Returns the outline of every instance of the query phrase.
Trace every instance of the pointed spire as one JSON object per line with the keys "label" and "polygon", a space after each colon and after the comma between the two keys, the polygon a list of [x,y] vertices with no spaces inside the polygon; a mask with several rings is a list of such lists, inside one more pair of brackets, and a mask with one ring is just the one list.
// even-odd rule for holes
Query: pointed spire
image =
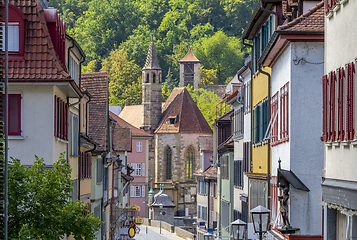
{"label": "pointed spire", "polygon": [[151,33],[151,40],[149,48],[147,57],[146,62],[143,68],[144,69],[160,69],[161,71],[161,67],[160,67],[157,55],[153,38],[154,33]]}
{"label": "pointed spire", "polygon": [[200,59],[199,61],[193,52],[192,43],[188,52],[185,57],[178,61],[181,63],[182,62],[196,62],[200,63]]}

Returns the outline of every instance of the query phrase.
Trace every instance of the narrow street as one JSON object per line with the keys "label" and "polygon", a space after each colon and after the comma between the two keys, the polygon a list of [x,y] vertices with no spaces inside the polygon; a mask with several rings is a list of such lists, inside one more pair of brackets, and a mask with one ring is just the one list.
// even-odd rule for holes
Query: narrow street
{"label": "narrow street", "polygon": [[[168,239],[173,240],[183,240],[183,238],[178,237],[176,234],[172,233],[169,232],[163,229],[162,230],[160,235],[160,228],[150,226],[142,225],[138,227],[140,228],[140,233],[138,234],[133,238],[131,239],[140,240],[164,240]],[[147,229],[147,234],[146,231],[146,227]]]}

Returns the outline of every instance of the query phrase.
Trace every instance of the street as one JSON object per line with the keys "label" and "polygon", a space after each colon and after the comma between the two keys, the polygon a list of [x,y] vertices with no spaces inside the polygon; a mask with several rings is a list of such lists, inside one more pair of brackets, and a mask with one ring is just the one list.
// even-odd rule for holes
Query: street
{"label": "street", "polygon": [[[169,232],[163,229],[160,236],[160,228],[143,225],[141,225],[140,227],[139,225],[140,231],[139,235],[138,233],[134,238],[131,239],[140,240],[164,240],[168,239],[175,240],[183,240],[183,238],[178,237],[176,234],[172,233]],[[146,233],[146,228],[148,229],[147,234]]]}

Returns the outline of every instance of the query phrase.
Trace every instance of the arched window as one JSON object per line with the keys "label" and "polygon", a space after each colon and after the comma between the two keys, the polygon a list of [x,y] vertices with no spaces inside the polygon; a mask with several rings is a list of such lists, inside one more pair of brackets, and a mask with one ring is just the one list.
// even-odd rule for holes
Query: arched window
{"label": "arched window", "polygon": [[172,176],[172,168],[171,170],[172,162],[172,151],[170,147],[168,145],[165,150],[165,173],[166,171],[165,178],[167,180],[171,180]]}
{"label": "arched window", "polygon": [[149,83],[149,72],[146,76],[146,83]]}
{"label": "arched window", "polygon": [[195,166],[195,150],[192,145],[187,149],[186,156],[186,180],[192,180],[193,178],[193,173]]}
{"label": "arched window", "polygon": [[156,76],[154,72],[153,74],[153,82],[154,84],[156,80]]}

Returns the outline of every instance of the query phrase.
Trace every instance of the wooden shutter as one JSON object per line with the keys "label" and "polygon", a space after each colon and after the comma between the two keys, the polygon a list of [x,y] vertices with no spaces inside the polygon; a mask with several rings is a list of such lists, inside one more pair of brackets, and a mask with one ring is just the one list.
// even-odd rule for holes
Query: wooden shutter
{"label": "wooden shutter", "polygon": [[141,176],[145,176],[145,163],[143,163],[141,164],[142,168]]}
{"label": "wooden shutter", "polygon": [[64,140],[68,140],[68,104],[66,103],[64,103]]}
{"label": "wooden shutter", "polygon": [[336,138],[340,141],[342,141],[344,140],[343,117],[344,113],[343,109],[344,97],[344,85],[345,71],[343,67],[342,67],[337,71],[339,71],[338,84],[338,138]]}
{"label": "wooden shutter", "polygon": [[351,112],[350,110],[350,130],[349,134],[350,134],[349,138],[350,140],[354,139],[354,81],[355,67],[353,61],[351,64],[351,69],[350,92]]}
{"label": "wooden shutter", "polygon": [[322,135],[321,140],[323,141],[327,141],[328,137],[327,125],[328,123],[328,114],[327,116],[328,108],[327,92],[328,90],[328,76],[326,75],[324,75],[322,79],[323,89],[323,124]]}
{"label": "wooden shutter", "polygon": [[130,197],[135,197],[135,195],[136,191],[135,186],[130,186]]}
{"label": "wooden shutter", "polygon": [[286,138],[290,137],[289,136],[289,81],[286,85],[285,89],[285,93],[286,101],[285,100],[286,108],[286,128],[285,132],[286,134]]}
{"label": "wooden shutter", "polygon": [[354,88],[354,79],[355,67],[353,62],[349,64],[348,65],[348,70],[347,89],[347,105],[346,124],[346,139],[351,141],[354,137]]}
{"label": "wooden shutter", "polygon": [[9,135],[13,135],[20,136],[21,134],[21,94],[9,94],[8,97],[8,133]]}
{"label": "wooden shutter", "polygon": [[335,131],[335,110],[336,112],[335,103],[335,91],[336,75],[334,70],[332,73],[331,71],[331,76],[330,99],[330,111],[331,115],[330,120],[330,131],[331,141],[335,141],[336,132]]}

